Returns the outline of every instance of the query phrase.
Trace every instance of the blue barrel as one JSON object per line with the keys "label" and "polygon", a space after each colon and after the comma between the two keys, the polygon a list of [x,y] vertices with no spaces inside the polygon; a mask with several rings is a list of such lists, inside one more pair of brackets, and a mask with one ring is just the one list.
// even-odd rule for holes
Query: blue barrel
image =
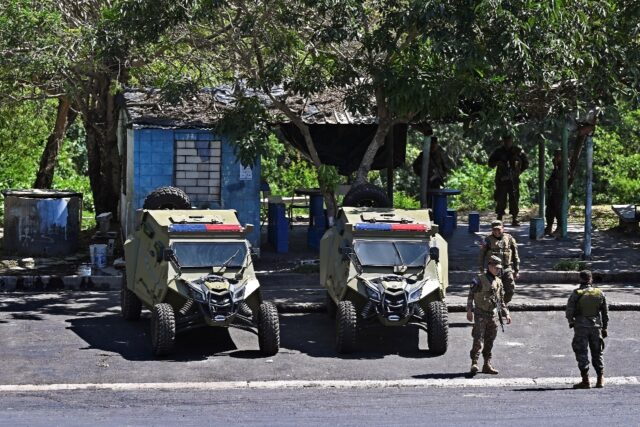
{"label": "blue barrel", "polygon": [[274,248],[277,253],[284,253],[288,252],[289,230],[289,225],[286,216],[286,209],[284,203],[268,203],[268,228],[267,233],[268,241]]}
{"label": "blue barrel", "polygon": [[447,195],[435,194],[433,197],[433,204],[434,220],[437,224],[442,226],[443,223],[447,214]]}
{"label": "blue barrel", "polygon": [[468,216],[468,232],[470,233],[474,233],[479,232],[480,224],[480,214],[477,212],[470,212]]}
{"label": "blue barrel", "polygon": [[544,219],[539,217],[531,218],[530,223],[529,238],[535,240],[543,238],[544,234]]}
{"label": "blue barrel", "polygon": [[453,218],[453,228],[456,229],[457,227],[457,211],[454,209],[447,209],[447,216],[452,216]]}
{"label": "blue barrel", "polygon": [[450,215],[446,215],[442,224],[440,227],[440,233],[444,236],[449,236],[453,234],[454,226],[454,217]]}

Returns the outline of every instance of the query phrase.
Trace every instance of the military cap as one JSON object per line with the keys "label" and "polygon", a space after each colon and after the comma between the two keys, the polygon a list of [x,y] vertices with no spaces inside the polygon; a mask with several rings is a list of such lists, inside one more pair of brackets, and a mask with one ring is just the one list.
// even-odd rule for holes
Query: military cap
{"label": "military cap", "polygon": [[492,264],[496,265],[497,268],[502,268],[502,266],[501,262],[502,262],[501,258],[495,255],[492,255],[489,260],[488,263],[488,264]]}
{"label": "military cap", "polygon": [[582,282],[591,282],[592,280],[592,275],[591,271],[587,270],[583,270],[579,272],[579,277]]}
{"label": "military cap", "polygon": [[493,220],[491,224],[492,228],[501,228],[503,226],[503,222],[500,220]]}

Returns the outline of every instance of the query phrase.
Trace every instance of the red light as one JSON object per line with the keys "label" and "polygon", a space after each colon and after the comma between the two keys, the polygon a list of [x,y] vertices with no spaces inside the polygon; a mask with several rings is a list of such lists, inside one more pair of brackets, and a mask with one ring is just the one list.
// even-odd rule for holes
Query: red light
{"label": "red light", "polygon": [[392,231],[404,231],[417,232],[426,231],[428,227],[424,224],[392,224],[391,227]]}
{"label": "red light", "polygon": [[215,224],[206,224],[206,231],[209,232],[238,232],[242,231],[242,227],[239,225],[235,225],[221,224],[223,225]]}

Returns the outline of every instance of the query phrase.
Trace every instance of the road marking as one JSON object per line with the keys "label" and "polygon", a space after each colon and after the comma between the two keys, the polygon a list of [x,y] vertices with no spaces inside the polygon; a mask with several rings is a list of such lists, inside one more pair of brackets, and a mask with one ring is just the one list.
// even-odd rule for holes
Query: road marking
{"label": "road marking", "polygon": [[[316,388],[321,389],[364,389],[387,388],[454,388],[477,387],[547,387],[572,385],[580,379],[576,377],[545,377],[543,378],[472,378],[428,379],[382,380],[300,380],[278,381],[240,381],[218,382],[186,382],[164,383],[99,383],[0,385],[0,392],[36,392],[90,390],[102,390],[125,391],[154,390],[234,390],[242,389],[261,390]],[[640,385],[640,377],[634,376],[606,378],[606,386]]]}

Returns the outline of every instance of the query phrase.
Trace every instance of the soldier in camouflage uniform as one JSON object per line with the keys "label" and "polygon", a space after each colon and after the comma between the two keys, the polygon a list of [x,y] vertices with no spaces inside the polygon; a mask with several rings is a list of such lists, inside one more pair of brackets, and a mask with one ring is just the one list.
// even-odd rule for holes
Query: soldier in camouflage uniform
{"label": "soldier in camouflage uniform", "polygon": [[553,166],[553,170],[546,182],[547,196],[546,210],[545,211],[546,222],[545,235],[552,235],[552,228],[555,219],[558,227],[560,228],[562,204],[562,175],[561,171],[562,161],[562,151],[558,149],[554,151]]}
{"label": "soldier in camouflage uniform", "polygon": [[502,220],[507,204],[507,196],[509,200],[509,211],[512,216],[512,225],[516,226],[520,225],[517,219],[518,213],[520,174],[527,169],[529,165],[527,157],[520,147],[514,146],[512,136],[506,134],[502,139],[503,145],[494,150],[489,158],[488,164],[490,168],[496,167],[494,200],[496,200],[496,212],[498,220]]}
{"label": "soldier in camouflage uniform", "polygon": [[[511,324],[511,317],[505,305],[500,303],[505,294],[499,276],[499,272],[502,267],[500,257],[492,256],[489,261],[487,272],[478,275],[472,282],[467,301],[467,320],[474,323],[472,333],[473,343],[470,355],[472,362],[470,372],[475,375],[478,371],[478,361],[481,351],[484,359],[482,373],[493,374],[498,374],[497,370],[492,367],[491,362],[493,344],[497,334],[498,323],[497,319],[498,315],[506,318],[506,323]],[[497,313],[499,305],[501,312]]]}
{"label": "soldier in camouflage uniform", "polygon": [[[432,136],[429,154],[429,162],[428,169],[429,177],[427,185],[429,189],[443,188],[445,180],[451,169],[451,160],[443,149],[439,144],[436,136]],[[422,175],[422,167],[423,153],[421,152],[412,164],[413,172],[419,177]]]}
{"label": "soldier in camouflage uniform", "polygon": [[580,287],[573,292],[568,301],[566,309],[566,316],[570,328],[574,328],[574,335],[572,346],[582,377],[582,381],[574,385],[574,388],[586,389],[590,387],[589,372],[589,348],[591,352],[592,362],[597,374],[597,380],[596,387],[601,389],[604,385],[604,367],[603,360],[604,340],[607,336],[608,316],[608,307],[604,293],[599,289],[592,286],[592,276],[589,270],[580,271]]}
{"label": "soldier in camouflage uniform", "polygon": [[489,257],[493,255],[498,256],[502,263],[503,269],[500,276],[505,290],[505,305],[511,301],[514,294],[516,285],[515,280],[519,278],[519,266],[520,262],[517,245],[515,238],[509,234],[504,232],[502,221],[497,220],[492,222],[492,233],[485,238],[482,245],[479,258],[480,272],[483,272]]}

